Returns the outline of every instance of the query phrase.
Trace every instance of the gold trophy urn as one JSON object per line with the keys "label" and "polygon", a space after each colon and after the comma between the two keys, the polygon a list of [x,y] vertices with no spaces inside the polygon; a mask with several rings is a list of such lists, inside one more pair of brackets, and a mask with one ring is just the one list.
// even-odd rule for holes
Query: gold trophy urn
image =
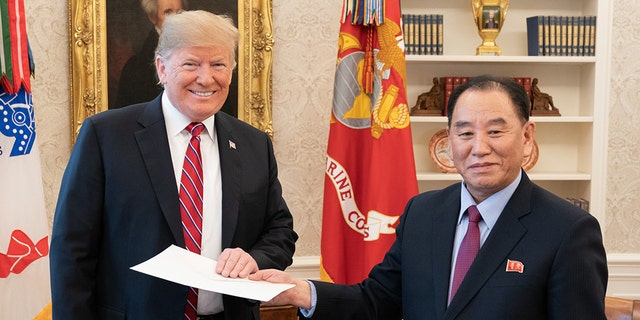
{"label": "gold trophy urn", "polygon": [[476,55],[502,55],[502,51],[495,41],[498,36],[506,17],[509,3],[509,0],[471,0],[472,7],[475,23],[483,42],[476,50]]}

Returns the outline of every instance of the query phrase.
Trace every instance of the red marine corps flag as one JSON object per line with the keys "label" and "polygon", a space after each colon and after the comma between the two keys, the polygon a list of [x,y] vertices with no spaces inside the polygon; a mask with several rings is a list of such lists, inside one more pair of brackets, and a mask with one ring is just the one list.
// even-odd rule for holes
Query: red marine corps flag
{"label": "red marine corps flag", "polygon": [[321,278],[326,281],[349,284],[358,282],[365,278],[372,267],[380,261],[395,239],[395,229],[408,199],[418,192],[412,145],[409,112],[406,96],[404,47],[399,0],[384,0],[370,1],[344,0],[334,87],[333,103],[327,152],[326,172],[324,188],[323,219],[321,250]]}

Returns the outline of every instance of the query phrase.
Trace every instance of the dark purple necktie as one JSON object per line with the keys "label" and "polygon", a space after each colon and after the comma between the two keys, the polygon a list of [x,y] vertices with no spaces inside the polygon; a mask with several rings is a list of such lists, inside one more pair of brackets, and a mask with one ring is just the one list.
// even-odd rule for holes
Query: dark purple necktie
{"label": "dark purple necktie", "polygon": [[467,210],[467,214],[469,219],[468,228],[460,246],[458,253],[454,272],[454,276],[449,301],[451,301],[455,295],[467,272],[478,252],[480,247],[480,235],[478,223],[482,218],[476,206],[472,205]]}

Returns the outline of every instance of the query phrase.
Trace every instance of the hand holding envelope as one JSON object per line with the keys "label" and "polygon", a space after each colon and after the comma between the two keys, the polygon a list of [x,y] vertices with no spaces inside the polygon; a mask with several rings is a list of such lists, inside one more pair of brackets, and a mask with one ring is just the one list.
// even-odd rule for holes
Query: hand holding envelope
{"label": "hand holding envelope", "polygon": [[261,301],[268,301],[280,293],[294,286],[293,284],[272,283],[265,281],[257,281],[241,278],[228,278],[215,273],[216,261],[188,251],[179,247],[172,245],[157,255],[146,261],[131,267],[132,270],[184,285],[214,292]]}

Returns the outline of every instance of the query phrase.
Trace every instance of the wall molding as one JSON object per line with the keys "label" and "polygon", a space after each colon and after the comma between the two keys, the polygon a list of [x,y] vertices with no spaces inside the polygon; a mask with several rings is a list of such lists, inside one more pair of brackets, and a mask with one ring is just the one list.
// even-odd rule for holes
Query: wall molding
{"label": "wall molding", "polygon": [[285,270],[295,278],[318,280],[320,279],[320,256],[294,256],[292,265]]}
{"label": "wall molding", "polygon": [[609,279],[607,294],[613,296],[624,298],[640,299],[640,254],[634,253],[635,254],[616,253],[608,255]]}
{"label": "wall molding", "polygon": [[[640,299],[640,254],[630,254],[616,253],[607,255],[609,274],[609,280],[607,294],[613,296],[624,298]],[[296,278],[316,280],[320,278],[319,274],[320,256],[301,256],[293,258],[294,262],[286,271]]]}

